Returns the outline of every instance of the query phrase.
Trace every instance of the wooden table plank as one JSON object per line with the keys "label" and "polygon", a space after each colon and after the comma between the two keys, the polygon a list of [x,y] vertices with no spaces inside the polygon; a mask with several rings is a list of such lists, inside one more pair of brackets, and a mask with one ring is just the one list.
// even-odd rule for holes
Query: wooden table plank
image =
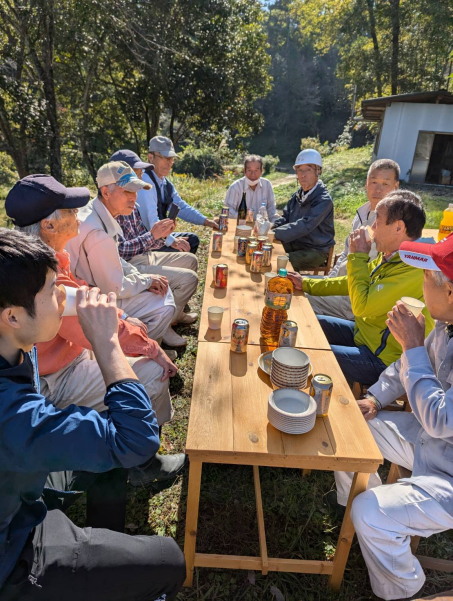
{"label": "wooden table plank", "polygon": [[[222,253],[211,252],[208,261],[205,287],[201,313],[198,340],[202,341],[230,343],[231,339],[231,324],[235,318],[245,318],[250,322],[249,345],[260,345],[260,326],[261,316],[264,305],[264,273],[268,271],[276,271],[276,256],[285,252],[279,244],[274,246],[275,255],[272,260],[272,268],[263,268],[261,273],[251,273],[243,258],[239,258],[233,251],[234,227],[230,219],[230,230],[224,236]],[[308,300],[301,291],[295,291],[291,306],[288,312],[288,318],[297,322],[299,328],[296,343],[298,347],[323,349],[330,350],[330,346],[316,318]],[[224,289],[215,288],[212,279],[212,265],[225,262],[229,267],[228,287]],[[207,308],[214,305],[225,308],[221,330],[212,330],[208,328]]]}

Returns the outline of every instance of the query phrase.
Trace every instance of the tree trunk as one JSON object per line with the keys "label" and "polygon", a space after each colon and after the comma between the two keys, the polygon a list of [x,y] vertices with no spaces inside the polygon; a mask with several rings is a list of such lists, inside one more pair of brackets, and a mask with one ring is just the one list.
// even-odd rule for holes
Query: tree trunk
{"label": "tree trunk", "polygon": [[374,9],[373,0],[366,0],[368,12],[369,19],[370,33],[372,39],[374,52],[375,75],[376,79],[376,87],[378,96],[382,96],[382,61],[376,30],[376,23],[374,13]]}
{"label": "tree trunk", "polygon": [[399,82],[399,48],[400,26],[400,0],[390,0],[392,29],[392,46],[391,69],[391,94],[394,95],[398,94]]}

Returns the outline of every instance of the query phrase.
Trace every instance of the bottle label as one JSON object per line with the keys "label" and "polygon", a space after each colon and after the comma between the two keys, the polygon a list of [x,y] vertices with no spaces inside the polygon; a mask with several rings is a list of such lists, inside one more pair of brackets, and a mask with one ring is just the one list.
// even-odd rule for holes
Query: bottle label
{"label": "bottle label", "polygon": [[442,232],[453,232],[453,225],[444,225],[440,224],[439,231]]}
{"label": "bottle label", "polygon": [[237,221],[237,225],[246,225],[246,221],[245,217],[244,219],[239,218]]}
{"label": "bottle label", "polygon": [[265,302],[266,306],[276,310],[288,310],[290,307],[292,296],[292,294],[287,294],[276,292],[272,292],[268,290],[266,291]]}

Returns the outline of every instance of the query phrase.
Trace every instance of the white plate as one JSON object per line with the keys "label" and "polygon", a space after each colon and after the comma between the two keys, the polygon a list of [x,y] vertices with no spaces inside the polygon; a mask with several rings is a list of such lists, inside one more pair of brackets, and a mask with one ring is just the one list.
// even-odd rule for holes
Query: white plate
{"label": "white plate", "polygon": [[[260,368],[261,369],[270,376],[271,371],[272,357],[272,352],[274,351],[269,351],[260,355],[258,359],[258,364]],[[309,368],[308,374],[307,378],[312,372],[312,367],[310,363]]]}

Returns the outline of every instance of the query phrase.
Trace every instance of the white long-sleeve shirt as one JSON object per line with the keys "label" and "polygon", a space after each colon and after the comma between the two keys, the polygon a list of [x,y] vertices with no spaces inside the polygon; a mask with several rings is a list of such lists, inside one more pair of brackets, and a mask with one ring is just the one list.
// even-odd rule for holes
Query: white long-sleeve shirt
{"label": "white long-sleeve shirt", "polygon": [[272,185],[270,181],[264,178],[260,178],[255,190],[248,185],[244,177],[232,183],[227,192],[224,205],[229,207],[229,216],[233,218],[237,216],[238,209],[241,201],[243,192],[246,191],[246,197],[247,209],[253,209],[255,217],[263,201],[266,202],[266,207],[269,219],[273,223],[279,215],[276,211],[274,194]]}

